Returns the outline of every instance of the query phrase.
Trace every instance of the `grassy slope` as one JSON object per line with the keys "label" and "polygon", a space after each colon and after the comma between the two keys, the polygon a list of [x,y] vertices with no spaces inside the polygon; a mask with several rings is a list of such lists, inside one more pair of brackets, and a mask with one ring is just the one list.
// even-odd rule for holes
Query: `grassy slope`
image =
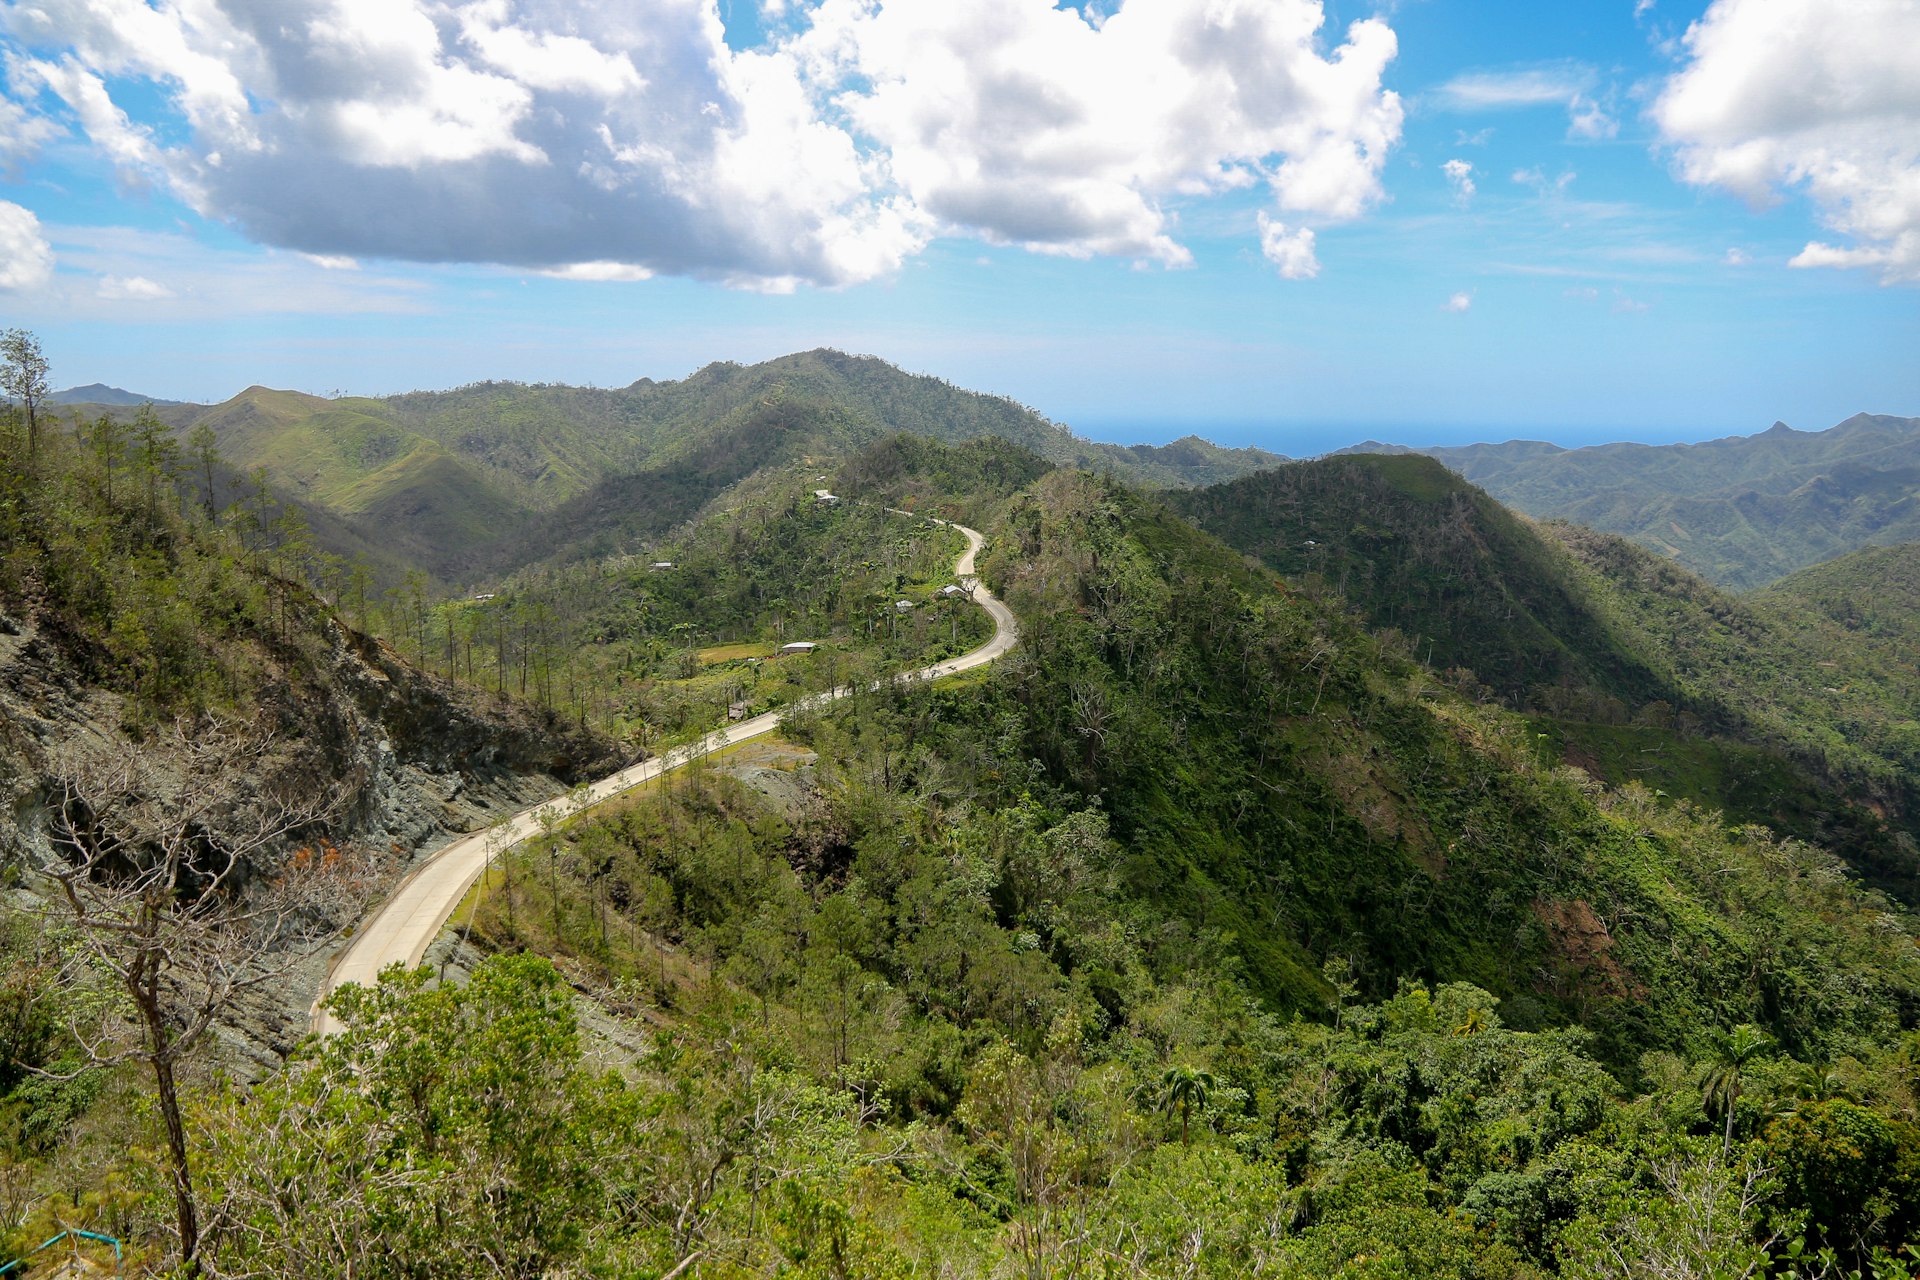
{"label": "grassy slope", "polygon": [[325,399],[254,387],[196,419],[213,428],[223,459],[245,472],[263,468],[275,490],[337,516],[400,555],[440,576],[457,572],[466,564],[475,548],[519,527],[525,519],[518,503],[498,480],[430,438],[405,429],[378,401]]}

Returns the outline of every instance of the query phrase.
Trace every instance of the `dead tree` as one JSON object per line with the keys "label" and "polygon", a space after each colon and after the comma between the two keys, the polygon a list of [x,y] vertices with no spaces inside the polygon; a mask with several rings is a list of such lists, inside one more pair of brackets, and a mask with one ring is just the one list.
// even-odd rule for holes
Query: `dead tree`
{"label": "dead tree", "polygon": [[105,760],[69,750],[56,762],[47,845],[38,863],[58,891],[49,911],[70,920],[91,963],[111,976],[127,996],[129,1026],[74,1030],[93,1067],[140,1061],[151,1071],[158,1109],[165,1125],[182,1260],[193,1269],[201,1235],[176,1080],[176,1064],[241,995],[278,979],[303,957],[335,936],[339,921],[369,897],[373,867],[323,840],[296,849],[297,839],[315,834],[334,806],[330,798],[291,795],[268,784],[272,741],[207,724],[181,723],[145,746]]}

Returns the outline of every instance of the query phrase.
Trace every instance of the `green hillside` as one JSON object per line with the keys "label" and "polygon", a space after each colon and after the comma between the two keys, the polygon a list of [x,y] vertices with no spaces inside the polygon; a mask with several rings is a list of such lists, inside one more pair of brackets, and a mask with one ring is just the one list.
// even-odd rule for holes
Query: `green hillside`
{"label": "green hillside", "polygon": [[[1916,757],[1906,736],[1915,687],[1909,655],[1810,624],[1784,591],[1747,600],[1726,595],[1665,559],[1623,540],[1565,524],[1533,525],[1431,460],[1412,455],[1348,455],[1288,466],[1218,487],[1168,495],[1171,505],[1308,592],[1356,608],[1369,627],[1461,689],[1485,691],[1532,715],[1555,752],[1612,782],[1636,781],[1842,850],[1863,874],[1910,899],[1920,891],[1920,867],[1910,842],[1920,823]],[[1877,562],[1846,577],[1856,587],[1880,568]],[[1882,606],[1888,616],[1904,615],[1896,591]]]}
{"label": "green hillside", "polygon": [[[550,745],[569,721],[656,715],[678,685],[689,715],[814,685],[745,663],[769,637],[819,633],[859,692],[497,856],[425,967],[337,997],[344,1034],[296,1048],[249,1085],[221,1073],[215,1037],[188,1049],[179,1074],[205,1275],[644,1275],[1494,1278],[1774,1274],[1897,1274],[1888,1254],[1920,1230],[1920,959],[1914,918],[1818,846],[1564,765],[1538,725],[1463,675],[1437,682],[1409,637],[1531,663],[1510,694],[1704,691],[1774,643],[1773,624],[1622,539],[1532,528],[1426,461],[1342,459],[1171,498],[1042,458],[986,433],[954,447],[895,433],[849,455],[674,456],[692,492],[723,492],[653,544],[672,569],[633,557],[527,568],[476,598],[440,605],[403,591],[382,612],[394,643],[470,684],[545,699]],[[101,656],[83,680],[149,707],[251,708],[259,662],[305,646],[302,618],[328,614],[292,577],[324,574],[291,522],[229,517],[158,541],[133,531],[208,519],[135,471],[92,473],[75,448],[70,485],[6,477],[4,604],[79,635]],[[124,1023],[123,1001],[10,898],[0,905],[5,1185],[31,1189],[0,1242],[10,1256],[79,1221],[124,1239],[137,1267],[175,1264],[165,1133],[124,1072],[58,1088],[31,1070],[72,1066],[84,1037]],[[967,514],[990,535],[982,572],[1021,618],[1021,646],[995,666],[936,684],[864,678],[970,644],[960,601],[932,602],[954,533],[886,507]],[[740,407],[741,421],[831,442],[841,421],[790,398]],[[387,660],[387,699],[415,735],[450,717]],[[1279,556],[1311,559],[1284,577],[1183,518],[1174,503]],[[1783,700],[1774,724],[1809,741],[1836,729]],[[1397,610],[1396,634],[1370,634],[1361,587]],[[1658,637],[1629,663],[1606,656],[1632,636]],[[1458,635],[1482,611],[1502,624],[1484,637]],[[1610,732],[1655,731],[1640,709]]]}
{"label": "green hillside", "polygon": [[1671,686],[1589,605],[1572,556],[1558,542],[1431,459],[1416,456],[1348,455],[1295,464],[1232,483],[1168,495],[1168,503],[1205,529],[1315,593],[1353,603],[1375,630],[1394,630],[1408,649],[1437,670],[1461,668],[1515,705],[1541,705],[1562,690],[1581,689],[1637,705],[1672,694]]}
{"label": "green hillside", "polygon": [[[1887,545],[1920,539],[1920,419],[1860,414],[1822,432],[1799,432],[1781,423],[1758,435],[1683,445],[1612,444],[1571,450],[1529,441],[1413,450],[1439,459],[1504,503],[1538,518],[1560,518],[1631,538],[1663,553],[1715,583],[1738,591],[1758,587],[1806,566],[1867,545]],[[1388,451],[1385,446],[1361,445],[1353,451]]]}
{"label": "green hillside", "polygon": [[[767,468],[728,492],[728,505],[652,544],[648,553],[527,569],[495,585],[482,600],[450,599],[424,629],[423,651],[437,647],[442,636],[461,653],[465,678],[483,687],[516,689],[571,718],[589,721],[652,747],[724,727],[732,704],[755,715],[840,684],[872,680],[963,653],[992,634],[984,613],[968,601],[938,595],[966,542],[957,532],[865,501],[817,502],[811,467]],[[770,660],[781,644],[799,639],[816,643],[816,652]]]}
{"label": "green hillside", "polygon": [[[474,909],[470,935],[492,953],[470,988],[390,989],[344,1005],[354,1028],[257,1103],[223,1103],[222,1160],[243,1168],[313,1093],[354,1078],[410,1083],[447,1122],[432,1131],[475,1151],[524,1125],[509,1112],[468,1120],[432,1062],[464,1078],[541,1026],[560,1070],[583,1059],[570,1019],[552,1012],[555,977],[517,952],[551,954],[570,981],[647,1021],[657,1049],[624,1081],[544,1074],[520,1096],[564,1099],[570,1118],[554,1146],[589,1232],[548,1242],[546,1255],[670,1266],[700,1248],[764,1269],[866,1270],[1073,1273],[1082,1249],[1144,1275],[1514,1276],[1639,1274],[1673,1240],[1760,1268],[1788,1228],[1863,1264],[1876,1243],[1905,1239],[1916,1193],[1895,1151],[1911,1132],[1905,1034],[1920,1009],[1910,917],[1850,885],[1824,853],[1628,788],[1615,792],[1542,759],[1523,720],[1434,690],[1419,668],[1129,488],[1058,469],[1018,494],[995,535],[988,572],[1023,618],[1024,648],[1001,670],[951,686],[872,692],[792,727],[779,764],[726,762],[576,823],[513,858]],[[676,1235],[674,1205],[717,1151],[731,1152],[695,1225]],[[1728,1179],[1766,1159],[1791,1172],[1742,1203]],[[633,1168],[638,1213],[602,1214],[603,1187]],[[434,1189],[459,1225],[463,1180]],[[1834,1167],[1874,1184],[1833,1195]],[[256,1196],[234,1179],[222,1191],[238,1207]],[[388,1140],[424,1149],[408,1122]]]}
{"label": "green hillside", "polygon": [[1804,569],[1777,582],[1754,597],[1756,603],[1770,607],[1779,615],[1821,618],[1882,651],[1903,653],[1911,659],[1920,653],[1920,542],[1901,545],[1866,549]]}
{"label": "green hillside", "polygon": [[1192,436],[1162,447],[1090,443],[1012,400],[963,390],[939,379],[908,374],[878,359],[819,349],[754,365],[712,364],[677,382],[640,381],[618,390],[486,381],[449,391],[334,400],[255,387],[218,406],[173,406],[162,415],[184,435],[202,423],[214,431],[222,453],[242,471],[263,468],[277,492],[326,508],[443,579],[470,578],[550,559],[579,559],[630,547],[671,530],[758,468],[816,455],[844,456],[896,432],[952,443],[999,438],[1055,463],[1099,468],[1144,484],[1174,486],[1216,482],[1283,461],[1259,449],[1224,449]]}

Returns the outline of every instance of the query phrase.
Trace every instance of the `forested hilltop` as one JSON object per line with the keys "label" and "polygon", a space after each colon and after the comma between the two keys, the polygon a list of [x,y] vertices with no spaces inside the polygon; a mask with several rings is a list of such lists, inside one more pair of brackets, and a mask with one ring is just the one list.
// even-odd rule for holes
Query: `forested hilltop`
{"label": "forested hilltop", "polygon": [[1356,608],[1368,626],[1436,671],[1456,689],[1527,713],[1557,755],[1616,785],[1631,780],[1832,847],[1868,879],[1912,902],[1920,895],[1920,723],[1920,671],[1905,628],[1918,621],[1909,547],[1867,551],[1797,575],[1758,595],[1735,597],[1637,544],[1564,522],[1533,523],[1427,457],[1359,454],[1295,464],[1219,486],[1169,495],[1168,502],[1207,529],[1322,598]]}
{"label": "forested hilltop", "polygon": [[[405,556],[432,575],[463,580],[537,561],[590,555],[613,539],[651,540],[687,520],[723,491],[762,468],[816,455],[841,456],[899,430],[953,443],[993,437],[1019,445],[1057,464],[1095,467],[1150,485],[1208,484],[1284,460],[1259,449],[1226,449],[1192,437],[1164,446],[1123,446],[1087,441],[1014,400],[964,390],[937,378],[909,374],[879,359],[817,349],[753,365],[714,363],[679,381],[642,381],[610,389],[486,381],[449,391],[337,400],[255,386],[218,405],[165,405],[157,411],[182,437],[204,428],[229,462],[295,500],[320,508]],[[114,406],[75,405],[81,416],[131,413],[117,398]]]}
{"label": "forested hilltop", "polygon": [[[1422,459],[1342,459],[1173,496],[983,433],[858,433],[783,453],[777,416],[742,418],[691,466],[699,503],[637,481],[625,500],[569,510],[581,537],[455,594],[329,560],[261,487],[214,511],[151,421],[129,441],[100,413],[85,429],[10,421],[6,614],[97,656],[62,679],[125,710],[129,759],[184,710],[236,723],[280,712],[269,655],[309,653],[308,626],[378,654],[391,691],[419,686],[537,729],[533,741],[657,745],[840,683],[852,696],[796,708],[775,736],[728,748],[495,855],[423,967],[335,997],[344,1032],[223,1080],[220,1025],[104,968],[86,920],[47,928],[49,891],[147,883],[167,841],[111,840],[120,813],[178,812],[170,792],[25,796],[8,910],[0,1264],[67,1228],[116,1236],[139,1269],[239,1276],[1354,1277],[1909,1276],[1920,1203],[1920,923],[1896,896],[1900,829],[1872,827],[1906,775],[1892,682],[1833,716],[1754,665],[1834,661],[1851,682],[1893,680],[1914,622],[1899,591],[1860,596],[1886,565],[1839,566],[1738,602],[1616,539],[1526,523]],[[327,933],[300,895],[352,859],[318,826],[278,833],[309,849],[220,894],[192,874],[164,880],[146,929],[296,896],[268,945]],[[1610,768],[1594,743],[1643,731],[1729,769],[1763,759],[1827,818]],[[1020,645],[995,665],[933,683],[889,677],[976,644],[987,627],[950,580],[956,535],[929,514],[984,530],[983,579],[1019,616]],[[177,1109],[147,1059],[55,1080],[94,1045],[165,1045]],[[254,785],[247,756],[208,783]],[[137,1035],[145,999],[176,1013]]]}

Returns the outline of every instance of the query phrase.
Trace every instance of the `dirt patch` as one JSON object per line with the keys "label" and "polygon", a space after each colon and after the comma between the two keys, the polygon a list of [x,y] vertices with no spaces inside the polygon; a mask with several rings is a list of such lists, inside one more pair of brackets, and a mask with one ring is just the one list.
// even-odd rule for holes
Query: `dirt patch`
{"label": "dirt patch", "polygon": [[1385,843],[1403,845],[1423,868],[1436,877],[1444,873],[1447,859],[1423,821],[1411,811],[1408,802],[1382,779],[1366,758],[1352,754],[1321,758],[1316,766],[1328,786],[1344,807],[1371,835]]}
{"label": "dirt patch", "polygon": [[1569,741],[1562,747],[1561,758],[1563,763],[1581,770],[1594,779],[1604,782],[1612,781],[1606,775],[1598,757]]}
{"label": "dirt patch", "polygon": [[1614,956],[1615,941],[1588,901],[1576,900],[1536,900],[1532,905],[1533,912],[1547,929],[1555,955],[1577,974],[1589,993],[1642,1000],[1648,991]]}

